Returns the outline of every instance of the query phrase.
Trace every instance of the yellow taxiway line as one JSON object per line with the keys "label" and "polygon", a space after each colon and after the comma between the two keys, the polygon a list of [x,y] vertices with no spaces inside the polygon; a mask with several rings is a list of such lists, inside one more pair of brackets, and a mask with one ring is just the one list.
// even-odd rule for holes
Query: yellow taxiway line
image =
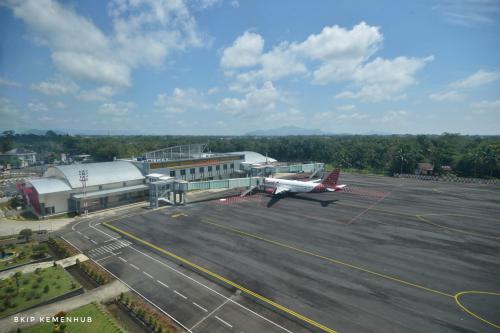
{"label": "yellow taxiway line", "polygon": [[304,254],[325,260],[335,264],[341,265],[353,269],[365,272],[379,277],[424,290],[440,295],[454,298],[454,295],[444,292],[423,286],[416,283],[411,282],[385,274],[351,264],[329,257],[312,252],[302,249],[277,241],[272,240],[261,236],[249,233],[230,227],[213,222],[205,220],[201,220],[201,222],[234,232],[239,234],[266,242],[275,245],[285,248]]}
{"label": "yellow taxiway line", "polygon": [[164,254],[196,269],[214,278],[240,290],[245,293],[258,299],[290,315],[307,323],[328,333],[337,333],[336,331],[303,315],[292,310],[263,296],[236,283],[226,278],[196,264],[171,252],[146,241],[136,236],[117,227],[102,221],[102,225],[103,225],[115,231],[139,242]]}

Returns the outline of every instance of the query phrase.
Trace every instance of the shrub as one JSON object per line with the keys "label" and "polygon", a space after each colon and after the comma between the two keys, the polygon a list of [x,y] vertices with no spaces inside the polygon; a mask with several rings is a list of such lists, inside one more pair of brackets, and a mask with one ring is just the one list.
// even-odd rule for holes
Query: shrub
{"label": "shrub", "polygon": [[41,258],[45,257],[45,256],[48,251],[48,246],[45,244],[39,244],[32,247],[33,254],[33,258]]}
{"label": "shrub", "polygon": [[26,240],[24,241],[29,241],[29,240],[32,235],[32,230],[30,229],[24,229],[20,231],[19,234],[21,236]]}
{"label": "shrub", "polygon": [[42,269],[39,267],[37,268],[36,268],[34,272],[38,275],[42,273]]}
{"label": "shrub", "polygon": [[39,283],[41,283],[43,281],[43,277],[42,276],[38,276],[40,277],[37,277],[36,281]]}
{"label": "shrub", "polygon": [[50,287],[47,285],[46,284],[43,290],[44,293],[47,293],[49,291]]}
{"label": "shrub", "polygon": [[71,289],[75,289],[77,286],[73,281],[71,284]]}
{"label": "shrub", "polygon": [[26,295],[25,299],[28,301],[34,298],[35,294],[35,292],[33,291],[29,291]]}
{"label": "shrub", "polygon": [[29,277],[28,279],[24,279],[22,282],[23,285],[27,285],[30,281]]}
{"label": "shrub", "polygon": [[42,296],[38,293],[35,293],[34,298],[36,299],[38,299]]}
{"label": "shrub", "polygon": [[32,289],[36,289],[40,287],[39,286],[37,283],[35,283],[32,285]]}

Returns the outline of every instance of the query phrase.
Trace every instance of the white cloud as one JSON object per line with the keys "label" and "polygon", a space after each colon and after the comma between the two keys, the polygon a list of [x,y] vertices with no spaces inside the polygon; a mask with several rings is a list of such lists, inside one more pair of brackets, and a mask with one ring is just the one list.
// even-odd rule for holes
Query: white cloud
{"label": "white cloud", "polygon": [[132,102],[118,102],[116,103],[105,103],[100,106],[98,110],[98,113],[103,115],[107,115],[117,117],[125,116],[132,112],[136,107],[136,104]]}
{"label": "white cloud", "polygon": [[457,81],[451,84],[451,87],[456,88],[471,88],[480,86],[488,84],[497,80],[500,78],[500,71],[491,71],[479,70],[472,74],[463,80]]}
{"label": "white cloud", "polygon": [[[432,61],[434,57],[418,58],[401,56],[393,59],[384,59],[379,57],[371,61],[369,60],[380,48],[383,38],[379,27],[367,25],[364,21],[349,29],[337,26],[325,26],[319,34],[312,34],[301,42],[283,42],[274,47],[268,52],[263,52],[264,39],[259,35],[246,32],[236,40],[232,47],[225,49],[221,62],[221,66],[226,69],[225,75],[234,79],[230,86],[231,91],[247,92],[253,90],[259,84],[266,81],[273,81],[288,77],[309,76],[308,66],[312,67],[312,83],[324,85],[332,82],[341,83],[352,83],[359,91],[344,91],[336,95],[337,98],[354,98],[369,101],[395,100],[404,97],[404,90],[417,82],[415,78],[416,73],[425,66],[427,62]],[[240,68],[250,66],[255,66],[258,68],[244,70]],[[242,43],[247,40],[251,42]],[[254,37],[249,38],[250,34]]]}
{"label": "white cloud", "polygon": [[0,85],[2,85],[14,87],[21,87],[21,84],[15,81],[11,80],[1,77],[0,78]]}
{"label": "white cloud", "polygon": [[342,121],[363,120],[369,118],[368,114],[355,112],[353,113],[343,113],[339,114],[335,112],[331,111],[326,111],[324,112],[318,112],[313,115],[313,119],[321,123],[325,123],[335,121]]}
{"label": "white cloud", "polygon": [[479,109],[500,109],[500,100],[488,101],[485,100],[480,102],[474,103],[473,102],[472,107]]}
{"label": "white cloud", "polygon": [[53,103],[52,102],[53,107],[59,109],[63,109],[67,108],[67,105],[64,103],[60,101],[58,101]]}
{"label": "white cloud", "polygon": [[169,52],[202,45],[201,39],[197,31],[196,22],[183,1],[177,0],[160,2],[151,0],[125,2],[120,0],[112,1],[109,5],[109,13],[112,18],[112,33],[106,34],[102,31],[89,19],[75,12],[71,7],[52,0],[7,1],[7,6],[11,7],[15,16],[23,20],[37,41],[50,48],[52,61],[58,70],[75,80],[91,81],[105,86],[126,87],[132,84],[131,71],[140,66],[163,66]]}
{"label": "white cloud", "polygon": [[496,16],[500,11],[500,3],[496,0],[440,0],[435,8],[440,12],[446,22],[456,25],[468,27],[483,25],[492,25],[498,23]]}
{"label": "white cloud", "polygon": [[109,86],[101,86],[94,89],[88,90],[82,90],[78,93],[77,97],[79,100],[88,101],[105,101],[110,99],[120,91],[116,88]]}
{"label": "white cloud", "polygon": [[398,57],[391,60],[378,58],[356,69],[352,74],[352,78],[357,86],[358,84],[361,88],[358,92],[346,91],[337,94],[336,98],[358,98],[365,101],[397,100],[405,97],[403,91],[410,86],[416,84],[415,74],[419,70],[424,67],[426,63],[433,60],[433,57],[419,58]]}
{"label": "white cloud", "polygon": [[206,100],[204,94],[193,88],[185,89],[175,88],[170,95],[164,94],[164,93],[157,95],[157,98],[154,104],[155,108],[159,111],[162,111],[168,113],[180,113],[188,111],[196,111],[205,110],[210,108],[213,106],[208,102]]}
{"label": "white cloud", "polygon": [[336,117],[336,120],[361,120],[367,118],[368,116],[367,114],[357,113],[352,113],[350,114],[341,114]]}
{"label": "white cloud", "polygon": [[356,107],[356,106],[352,104],[349,104],[345,105],[341,105],[337,107],[338,110],[343,111],[350,111],[355,109]]}
{"label": "white cloud", "polygon": [[240,4],[238,0],[232,0],[230,3],[230,5],[234,8],[239,8],[240,6]]}
{"label": "white cloud", "polygon": [[50,80],[41,82],[40,83],[31,85],[31,88],[36,90],[44,94],[49,95],[66,95],[70,94],[72,95],[77,93],[80,87],[76,83],[71,80],[60,77],[55,77]]}
{"label": "white cloud", "polygon": [[292,49],[297,52],[302,54],[311,59],[320,60],[322,63],[319,68],[314,71],[314,82],[318,84],[325,84],[334,81],[341,81],[350,78],[351,74],[362,62],[366,60],[378,50],[383,39],[378,27],[370,26],[363,21],[350,30],[337,26],[327,26],[318,34],[312,34],[302,43],[292,45]]}
{"label": "white cloud", "polygon": [[379,120],[382,122],[390,122],[399,121],[405,118],[408,114],[408,112],[404,110],[401,110],[397,111],[389,111],[385,113],[384,114]]}
{"label": "white cloud", "polygon": [[58,69],[74,78],[78,80],[85,80],[98,83],[120,86],[131,86],[131,68],[122,62],[114,60],[112,56],[106,57],[102,57],[94,55],[77,52],[54,52],[52,55],[52,59]]}
{"label": "white cloud", "polygon": [[222,3],[222,0],[194,0],[193,3],[194,7],[195,7],[202,10],[218,5]]}
{"label": "white cloud", "polygon": [[438,93],[434,93],[429,95],[429,99],[440,102],[447,101],[452,101],[450,102],[457,101],[461,101],[465,99],[465,95],[456,91],[452,90],[453,91],[449,91]]}
{"label": "white cloud", "polygon": [[217,106],[217,109],[225,113],[233,115],[238,115],[248,113],[249,115],[262,113],[264,111],[269,111],[274,109],[280,98],[280,93],[269,80],[259,88],[254,89],[245,94],[244,98],[225,98],[220,101]]}
{"label": "white cloud", "polygon": [[35,103],[30,102],[27,106],[29,111],[34,112],[45,112],[49,110],[49,108],[43,103]]}
{"label": "white cloud", "polygon": [[264,46],[264,39],[258,34],[246,31],[243,35],[238,37],[230,47],[224,49],[220,64],[224,68],[236,68],[253,66],[258,63]]}

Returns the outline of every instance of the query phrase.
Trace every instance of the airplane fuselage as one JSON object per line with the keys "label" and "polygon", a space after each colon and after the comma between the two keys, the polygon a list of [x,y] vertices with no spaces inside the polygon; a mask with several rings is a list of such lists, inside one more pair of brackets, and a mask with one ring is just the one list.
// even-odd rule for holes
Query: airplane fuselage
{"label": "airplane fuselage", "polygon": [[271,189],[271,192],[266,190],[266,192],[272,193],[272,190],[278,186],[283,186],[288,188],[288,193],[299,193],[322,192],[331,191],[334,189],[329,189],[323,184],[315,182],[309,181],[303,181],[291,180],[272,178],[265,178],[264,183],[265,186]]}

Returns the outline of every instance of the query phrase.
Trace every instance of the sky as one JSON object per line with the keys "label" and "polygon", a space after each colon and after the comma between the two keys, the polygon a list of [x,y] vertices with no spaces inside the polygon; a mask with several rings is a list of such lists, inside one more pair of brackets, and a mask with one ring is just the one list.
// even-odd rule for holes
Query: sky
{"label": "sky", "polygon": [[500,0],[351,1],[227,0],[114,0],[110,1],[0,0],[0,130],[55,129],[71,133],[91,130],[115,133],[159,134],[240,135],[252,131],[291,126],[321,130],[327,133],[352,133],[439,134],[443,132],[490,135],[500,134]]}

